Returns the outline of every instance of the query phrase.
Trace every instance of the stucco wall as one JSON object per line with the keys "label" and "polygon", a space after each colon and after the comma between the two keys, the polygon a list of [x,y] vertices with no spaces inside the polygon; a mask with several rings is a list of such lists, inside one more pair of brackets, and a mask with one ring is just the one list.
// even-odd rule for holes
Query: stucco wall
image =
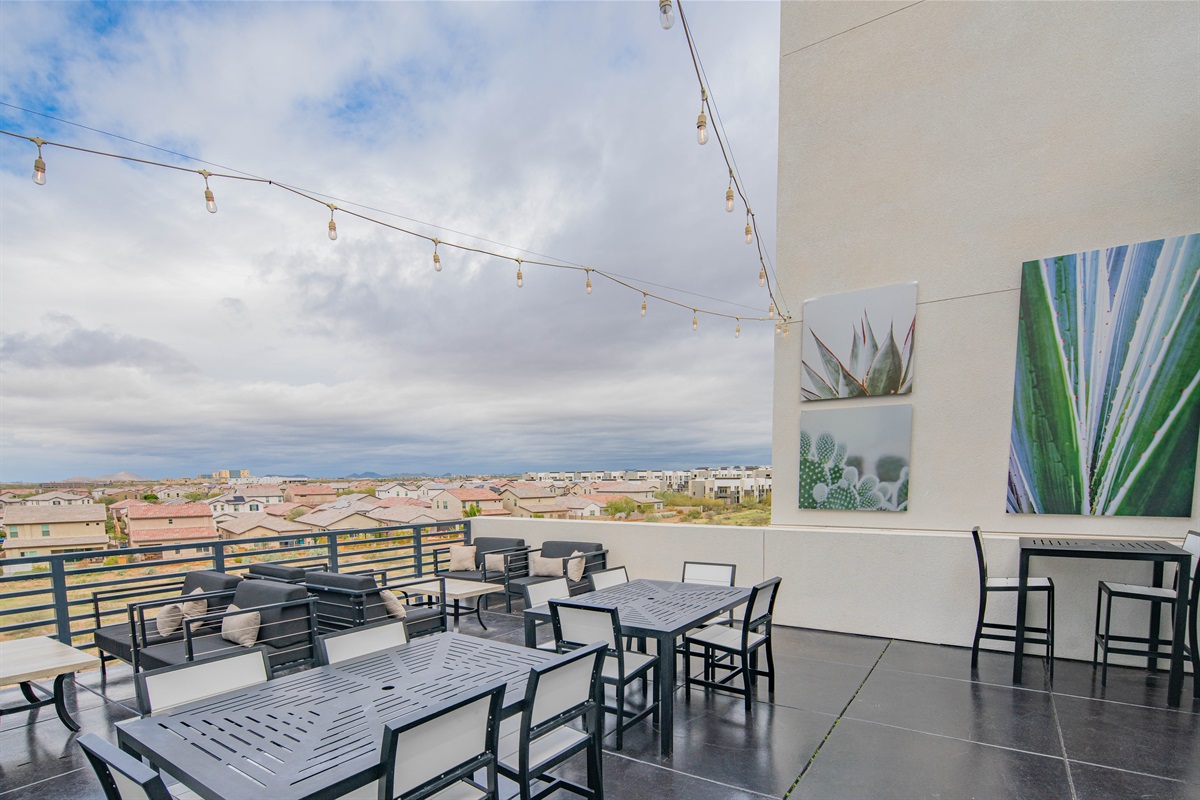
{"label": "stucco wall", "polygon": [[[1004,512],[1021,264],[1026,260],[1200,231],[1200,3],[989,2],[864,3],[794,2],[782,4],[778,251],[779,282],[792,314],[799,316],[805,298],[913,280],[919,282],[914,392],[896,400],[848,400],[810,405],[822,409],[908,401],[913,405],[910,511],[892,514],[798,510],[797,472],[800,413],[800,324],[788,338],[776,337],[773,435],[774,527],[764,535],[768,561],[809,576],[809,589],[788,615],[819,627],[961,643],[973,624],[975,567],[967,531],[976,524],[989,533],[995,573],[1015,575],[1017,533],[1178,537],[1200,526],[1200,490],[1190,519],[1009,515]],[[1090,658],[1090,629],[1097,578],[1149,579],[1145,565],[1054,560],[1035,567],[1051,571],[1059,588],[1060,652]]]}

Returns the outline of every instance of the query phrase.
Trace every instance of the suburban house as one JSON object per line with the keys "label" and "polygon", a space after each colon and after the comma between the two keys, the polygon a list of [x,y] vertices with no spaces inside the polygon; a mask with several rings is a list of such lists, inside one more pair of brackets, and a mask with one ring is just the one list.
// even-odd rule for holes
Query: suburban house
{"label": "suburban house", "polygon": [[414,484],[410,484],[401,482],[385,483],[377,487],[375,493],[377,497],[386,498],[415,498],[420,497],[420,487]]}
{"label": "suburban house", "polygon": [[500,493],[504,508],[514,517],[530,518],[537,516],[548,518],[566,519],[570,513],[568,508],[552,487],[537,486],[532,488],[511,484]]}
{"label": "suburban house", "polygon": [[717,476],[704,478],[694,478],[689,482],[688,494],[693,497],[705,498],[721,500],[727,504],[735,504],[748,500],[762,500],[771,490],[771,479],[756,477]]}
{"label": "suburban house", "polygon": [[24,498],[23,505],[28,506],[56,506],[93,504],[92,497],[59,491],[53,491]]}
{"label": "suburban house", "polygon": [[[102,505],[79,504],[54,506],[10,506],[4,514],[4,528],[6,535],[3,544],[4,555],[11,557],[41,556],[51,554],[103,549],[108,548],[108,538],[105,528],[106,511]],[[31,567],[5,566],[5,575],[17,571],[25,571]]]}
{"label": "suburban house", "polygon": [[187,486],[172,486],[162,485],[153,488],[152,493],[160,500],[186,499],[186,495],[196,491],[193,487]]}
{"label": "suburban house", "polygon": [[424,508],[431,508],[433,504],[429,501],[415,497],[389,497],[379,498],[377,497],[374,503],[376,508],[389,508],[401,506],[406,506]]}
{"label": "suburban house", "polygon": [[313,530],[307,525],[269,514],[264,511],[230,515],[215,524],[221,539],[250,539],[290,534],[307,534]]}
{"label": "suburban house", "polygon": [[297,509],[301,509],[306,513],[313,511],[314,507],[305,504],[286,502],[274,503],[263,507],[261,510],[274,516],[285,517],[291,512]]}
{"label": "suburban house", "polygon": [[603,510],[604,504],[608,502],[608,499],[597,498],[593,495],[568,495],[562,498],[562,502],[568,509],[568,517],[574,519],[598,518],[604,515]]}
{"label": "suburban house", "polygon": [[284,492],[283,501],[301,503],[312,506],[334,501],[337,497],[337,490],[328,485],[308,484],[287,486]]}
{"label": "suburban house", "polygon": [[434,508],[454,513],[455,518],[463,518],[470,506],[477,506],[482,514],[491,515],[503,515],[512,513],[505,508],[501,496],[489,489],[483,488],[466,488],[462,489],[447,489],[430,496],[429,500]]}
{"label": "suburban house", "polygon": [[376,508],[369,512],[371,517],[383,526],[450,522],[462,518],[446,510],[406,505]]}
{"label": "suburban house", "polygon": [[218,538],[211,508],[206,503],[198,502],[175,505],[148,504],[131,506],[125,511],[127,532],[131,546],[175,545],[176,550],[163,552],[163,556],[204,554],[210,550],[207,546],[197,547],[194,542]]}
{"label": "suburban house", "polygon": [[380,520],[368,515],[375,508],[357,504],[346,507],[320,510],[298,517],[295,521],[309,527],[314,531],[321,532],[329,530],[349,530],[378,527],[381,525]]}

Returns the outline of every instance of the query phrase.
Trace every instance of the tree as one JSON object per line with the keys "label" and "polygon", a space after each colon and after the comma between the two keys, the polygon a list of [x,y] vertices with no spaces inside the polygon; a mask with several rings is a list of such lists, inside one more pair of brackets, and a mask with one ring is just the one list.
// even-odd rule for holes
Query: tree
{"label": "tree", "polygon": [[628,497],[619,497],[607,503],[604,508],[605,514],[616,519],[619,516],[627,516],[637,510],[637,505],[635,501]]}
{"label": "tree", "polygon": [[199,502],[208,499],[209,495],[204,492],[196,491],[194,492],[190,492],[184,495],[184,498],[193,502]]}
{"label": "tree", "polygon": [[462,515],[466,518],[478,517],[482,512],[482,511],[479,505],[475,503],[471,503],[464,511]]}
{"label": "tree", "polygon": [[293,521],[300,517],[309,513],[309,509],[301,507],[302,508],[295,508],[287,512],[286,517],[289,521]]}
{"label": "tree", "polygon": [[158,502],[159,499],[157,495],[152,493],[142,495],[141,499],[148,502]]}

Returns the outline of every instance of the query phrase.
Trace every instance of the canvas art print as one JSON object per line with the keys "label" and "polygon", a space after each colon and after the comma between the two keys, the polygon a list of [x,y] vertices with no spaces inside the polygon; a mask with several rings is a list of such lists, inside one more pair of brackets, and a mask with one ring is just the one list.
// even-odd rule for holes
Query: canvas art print
{"label": "canvas art print", "polygon": [[1011,513],[1190,517],[1200,428],[1200,233],[1027,262],[1023,267],[1006,510]]}
{"label": "canvas art print", "polygon": [[905,511],[908,506],[909,464],[911,444],[911,404],[838,409],[805,410],[800,419],[799,507],[815,509]]}
{"label": "canvas art print", "polygon": [[839,398],[904,394],[912,391],[917,283],[906,283],[809,299],[804,303],[801,390],[804,400],[825,400]]}

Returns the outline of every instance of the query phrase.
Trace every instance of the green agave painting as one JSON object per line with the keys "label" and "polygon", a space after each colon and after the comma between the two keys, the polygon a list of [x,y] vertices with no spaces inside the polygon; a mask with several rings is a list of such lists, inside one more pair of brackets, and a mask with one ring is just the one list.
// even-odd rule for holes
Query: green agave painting
{"label": "green agave painting", "polygon": [[1191,514],[1200,422],[1200,233],[1024,263],[1023,270],[1006,510],[1013,513],[1187,517]]}

